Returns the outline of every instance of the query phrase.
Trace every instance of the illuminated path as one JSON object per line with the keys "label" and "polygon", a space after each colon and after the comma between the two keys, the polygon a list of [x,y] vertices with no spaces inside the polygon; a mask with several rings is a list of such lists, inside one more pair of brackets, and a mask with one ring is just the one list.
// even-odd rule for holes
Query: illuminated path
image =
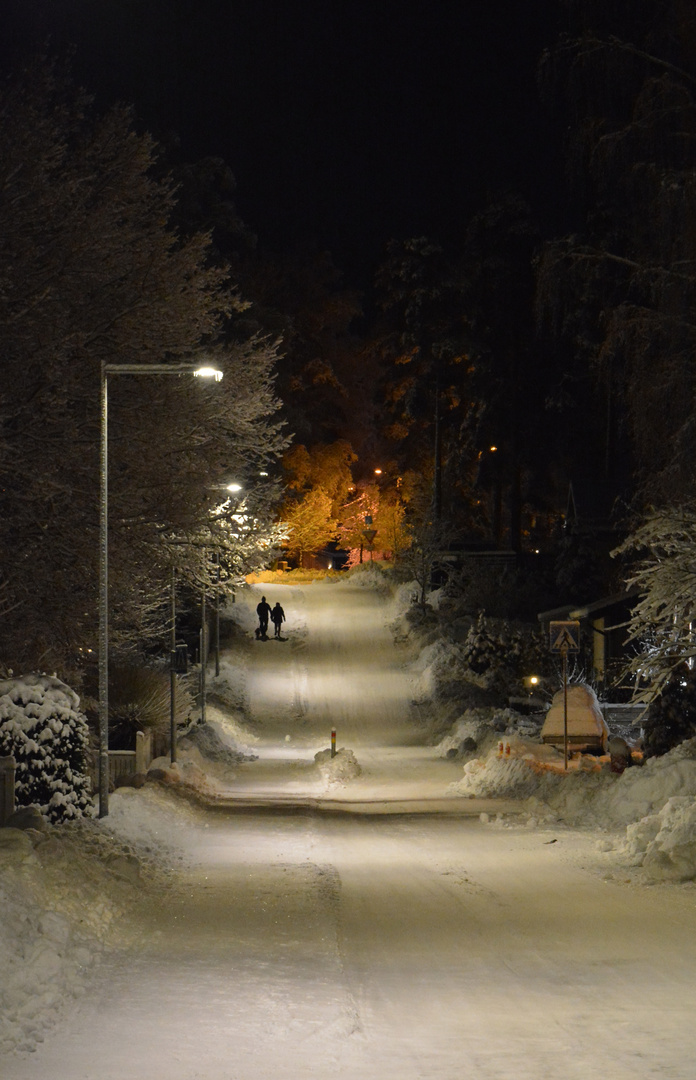
{"label": "illuminated path", "polygon": [[413,675],[408,666],[409,652],[402,646],[395,646],[388,624],[392,610],[387,599],[365,588],[317,583],[308,587],[265,586],[246,591],[239,602],[247,606],[249,626],[255,623],[254,609],[263,591],[273,601],[279,598],[288,618],[283,641],[254,642],[248,657],[247,698],[258,743],[253,747],[260,760],[240,767],[233,784],[236,797],[315,798],[326,790],[313,767],[315,752],[329,747],[332,727],[337,733],[337,746],[353,750],[363,775],[329,794],[331,799],[351,802],[407,799],[412,803],[452,798],[447,786],[461,777],[461,765],[442,758],[427,742],[427,732],[413,703]]}
{"label": "illuminated path", "polygon": [[621,882],[608,882],[580,866],[588,845],[573,834],[498,827],[451,816],[360,817],[248,812],[214,815],[197,825],[182,827],[181,840],[197,853],[198,864],[182,875],[176,888],[124,926],[125,946],[80,1009],[35,1054],[12,1062],[7,1080],[197,1080],[540,1080],[690,1080],[696,1055],[696,1032],[692,1020],[696,981],[696,911],[690,891],[633,888]]}
{"label": "illuminated path", "polygon": [[379,602],[368,594],[317,588],[279,597],[289,616],[289,641],[250,646],[247,687],[260,758],[241,768],[235,792],[260,807],[229,805],[198,813],[172,800],[179,842],[193,861],[170,890],[133,910],[121,929],[123,945],[72,1017],[32,1055],[12,1060],[7,1080],[282,1080],[692,1080],[696,1055],[696,909],[693,886],[642,888],[597,851],[595,837],[570,830],[496,824],[461,815],[456,800],[448,813],[351,813],[323,812],[312,754],[326,745],[332,723],[364,767],[364,776],[347,784],[342,798],[384,799],[383,808],[398,809],[394,797],[430,808],[462,766],[435,759],[411,710],[409,673],[379,616]]}

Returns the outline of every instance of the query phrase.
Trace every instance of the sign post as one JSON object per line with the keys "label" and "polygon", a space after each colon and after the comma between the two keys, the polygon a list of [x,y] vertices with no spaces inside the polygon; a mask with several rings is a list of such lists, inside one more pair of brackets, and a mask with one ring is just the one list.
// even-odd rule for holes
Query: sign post
{"label": "sign post", "polygon": [[175,704],[177,675],[185,675],[188,671],[188,648],[186,644],[178,644],[174,641],[170,654],[170,760],[173,765],[177,759],[176,708]]}
{"label": "sign post", "polygon": [[567,658],[569,652],[577,653],[579,649],[579,639],[580,625],[579,621],[573,620],[571,621],[553,621],[549,623],[550,637],[550,648],[552,652],[559,652],[562,660],[562,671],[564,698],[564,769],[568,770],[568,720],[567,697]]}
{"label": "sign post", "polygon": [[374,560],[373,559],[373,544],[377,531],[371,527],[370,529],[365,529],[362,534],[367,541],[368,547],[370,554],[370,561]]}

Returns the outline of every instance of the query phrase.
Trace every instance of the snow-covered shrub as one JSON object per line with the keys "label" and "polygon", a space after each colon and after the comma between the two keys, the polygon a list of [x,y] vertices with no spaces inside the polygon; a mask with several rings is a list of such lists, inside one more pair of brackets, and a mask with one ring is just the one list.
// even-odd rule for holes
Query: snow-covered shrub
{"label": "snow-covered shrub", "polygon": [[532,672],[539,673],[548,666],[547,650],[538,633],[522,625],[516,625],[504,620],[489,620],[481,613],[475,626],[471,627],[462,646],[462,660],[477,679],[478,684],[487,688],[495,687],[504,698],[520,689],[524,677]]}
{"label": "snow-covered shrub", "polygon": [[463,658],[467,666],[477,675],[483,675],[499,668],[506,659],[503,643],[500,637],[493,634],[489,631],[485,617],[482,613],[478,619],[476,626],[470,629],[463,647]]}
{"label": "snow-covered shrub", "polygon": [[16,763],[16,801],[19,806],[38,805],[45,816],[54,823],[91,814],[93,809],[86,769],[89,744],[89,733],[86,719],[79,709],[80,702],[76,693],[59,679],[45,675],[34,674],[0,681],[0,756],[13,756]]}

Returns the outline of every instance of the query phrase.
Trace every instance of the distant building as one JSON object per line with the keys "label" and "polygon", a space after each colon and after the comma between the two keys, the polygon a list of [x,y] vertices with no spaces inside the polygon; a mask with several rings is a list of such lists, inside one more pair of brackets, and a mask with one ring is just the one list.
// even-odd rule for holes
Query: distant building
{"label": "distant building", "polygon": [[634,652],[633,645],[628,640],[629,622],[638,593],[635,589],[617,593],[583,605],[572,603],[539,613],[537,618],[548,634],[550,622],[561,621],[579,621],[582,656],[588,667],[587,677],[597,688],[599,694],[607,700],[620,702],[630,700],[635,686],[624,674],[626,666]]}

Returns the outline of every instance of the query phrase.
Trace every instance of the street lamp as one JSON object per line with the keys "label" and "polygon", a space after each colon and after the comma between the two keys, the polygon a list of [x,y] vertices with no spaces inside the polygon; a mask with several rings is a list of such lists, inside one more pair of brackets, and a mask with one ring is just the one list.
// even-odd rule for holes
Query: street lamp
{"label": "street lamp", "polygon": [[[220,556],[219,550],[215,553],[216,565],[216,582],[215,605],[215,670],[216,678],[220,673]],[[237,494],[244,490],[243,485],[238,482],[234,481],[221,486],[232,495]],[[267,475],[265,472],[260,475]]]}
{"label": "street lamp", "polygon": [[156,375],[177,375],[188,374],[220,381],[224,374],[219,370],[190,363],[160,364],[146,364],[108,363],[102,362],[100,384],[101,417],[100,432],[100,464],[99,599],[99,817],[108,816],[109,763],[108,752],[109,730],[108,690],[108,376],[112,374]]}

